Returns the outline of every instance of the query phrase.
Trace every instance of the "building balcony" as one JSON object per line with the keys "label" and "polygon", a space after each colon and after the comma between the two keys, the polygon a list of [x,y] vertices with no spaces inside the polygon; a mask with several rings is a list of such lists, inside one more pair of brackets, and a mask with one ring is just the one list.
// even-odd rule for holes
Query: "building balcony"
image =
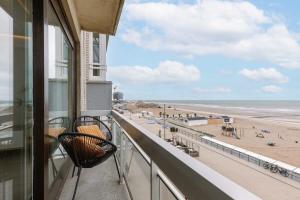
{"label": "building balcony", "polygon": [[[84,169],[80,180],[76,199],[132,199],[159,200],[165,199],[169,200],[178,199],[252,199],[261,199],[238,184],[225,177],[203,163],[195,159],[174,146],[153,134],[124,115],[112,110],[111,117],[106,121],[110,123],[113,135],[113,142],[117,145],[118,149],[116,155],[121,178],[119,179],[116,167],[113,158],[98,166],[90,169]],[[76,179],[69,176],[64,186],[60,199],[70,199],[72,195]],[[90,114],[95,115],[95,112]]]}

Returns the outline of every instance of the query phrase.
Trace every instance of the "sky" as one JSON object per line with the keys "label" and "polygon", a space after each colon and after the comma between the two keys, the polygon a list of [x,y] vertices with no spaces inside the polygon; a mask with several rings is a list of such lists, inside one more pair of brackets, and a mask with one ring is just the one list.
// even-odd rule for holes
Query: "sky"
{"label": "sky", "polygon": [[0,29],[0,101],[11,101],[13,97],[13,91],[12,93],[13,83],[13,76],[12,78],[13,70],[13,38],[11,37],[7,37],[8,35],[12,35],[13,31],[13,27],[12,25],[13,21],[11,17],[0,7],[0,20],[1,24]]}
{"label": "sky", "polygon": [[253,1],[215,0],[174,0],[158,1],[126,0],[123,9],[116,36],[110,37],[107,56],[108,74],[108,80],[112,80],[124,94],[126,99],[140,99],[211,100],[225,99],[250,100],[300,100],[299,86],[300,68],[300,14],[297,9],[300,5],[300,0],[276,0],[272,1],[258,0]]}

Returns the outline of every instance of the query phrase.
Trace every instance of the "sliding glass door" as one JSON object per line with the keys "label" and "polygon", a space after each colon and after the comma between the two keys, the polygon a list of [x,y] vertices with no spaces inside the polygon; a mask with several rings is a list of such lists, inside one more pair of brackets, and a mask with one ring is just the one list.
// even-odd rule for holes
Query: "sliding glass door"
{"label": "sliding glass door", "polygon": [[48,133],[49,151],[49,179],[48,177],[49,185],[49,189],[58,180],[63,178],[60,175],[60,171],[66,161],[67,157],[63,149],[58,143],[57,136],[62,133],[70,130],[72,118],[72,79],[73,61],[72,57],[73,53],[73,49],[55,12],[55,11],[50,3],[48,5],[48,87],[48,99],[49,119],[48,123],[49,127]]}
{"label": "sliding glass door", "polygon": [[0,200],[28,200],[33,196],[37,199],[47,198],[52,199],[56,198],[71,163],[57,139],[58,135],[69,130],[75,113],[74,68],[75,57],[74,44],[65,19],[58,0],[0,0]]}
{"label": "sliding glass door", "polygon": [[24,0],[20,1],[16,0],[0,0],[0,200],[11,200],[30,199],[32,195],[32,129],[33,125],[32,106],[32,4],[31,0]]}

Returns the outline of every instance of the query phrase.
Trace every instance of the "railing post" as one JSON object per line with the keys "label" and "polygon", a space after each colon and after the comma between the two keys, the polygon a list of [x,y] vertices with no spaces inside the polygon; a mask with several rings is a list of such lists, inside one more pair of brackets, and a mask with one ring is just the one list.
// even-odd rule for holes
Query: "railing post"
{"label": "railing post", "polygon": [[151,188],[151,200],[160,200],[160,189],[158,173],[158,168],[156,164],[151,160],[151,184],[150,182]]}
{"label": "railing post", "polygon": [[124,156],[126,145],[124,145],[124,135],[122,130],[121,129],[120,127],[120,181],[119,179],[120,184],[123,184],[124,182],[124,170],[125,172],[124,168],[125,170],[124,160],[125,160]]}
{"label": "railing post", "polygon": [[113,144],[116,144],[116,136],[117,138],[116,129],[116,124],[113,120],[112,123],[112,132]]}

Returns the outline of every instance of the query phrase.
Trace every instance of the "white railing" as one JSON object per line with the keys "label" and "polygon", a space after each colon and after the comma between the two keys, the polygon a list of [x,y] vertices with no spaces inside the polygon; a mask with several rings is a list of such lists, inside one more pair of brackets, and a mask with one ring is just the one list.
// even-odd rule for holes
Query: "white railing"
{"label": "white railing", "polygon": [[261,199],[244,188],[228,179],[202,163],[196,160],[147,130],[118,112],[112,110],[112,126],[114,142],[118,146],[117,159],[119,163],[120,172],[122,177],[120,181],[126,184],[133,199],[157,200],[164,199],[241,199],[245,200],[250,199]]}
{"label": "white railing", "polygon": [[[89,64],[89,80],[105,80],[106,75],[107,67],[106,65],[96,64],[98,63],[92,63],[94,64]],[[94,75],[93,71],[96,70],[100,73],[98,75]]]}
{"label": "white railing", "polygon": [[297,181],[300,182],[300,168],[296,167],[280,161],[252,152],[239,147],[234,146],[205,135],[200,135],[196,133],[192,133],[188,131],[185,131],[179,128],[179,133],[193,141],[197,142],[198,141],[209,145],[217,149],[230,154],[239,158],[255,164],[264,168],[269,169],[273,172],[276,173],[278,172],[287,177]]}

